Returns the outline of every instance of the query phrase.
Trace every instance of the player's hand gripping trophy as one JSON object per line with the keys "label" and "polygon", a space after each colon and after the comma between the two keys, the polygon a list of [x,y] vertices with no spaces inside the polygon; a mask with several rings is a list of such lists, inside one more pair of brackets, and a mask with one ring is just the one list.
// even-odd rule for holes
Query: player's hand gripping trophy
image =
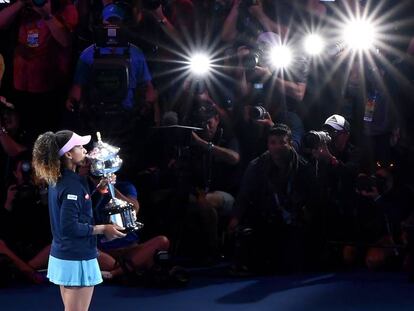
{"label": "player's hand gripping trophy", "polygon": [[[91,172],[94,176],[105,177],[105,178],[109,177],[120,169],[122,165],[122,160],[118,155],[120,148],[112,146],[102,141],[100,133],[97,131],[97,138],[98,140],[93,149],[87,156],[91,162]],[[108,183],[108,187],[112,198],[103,210],[101,216],[105,223],[111,223],[116,224],[124,228],[127,232],[141,229],[144,225],[136,220],[136,215],[132,204],[123,200],[121,200],[115,197],[115,192],[114,183]]]}

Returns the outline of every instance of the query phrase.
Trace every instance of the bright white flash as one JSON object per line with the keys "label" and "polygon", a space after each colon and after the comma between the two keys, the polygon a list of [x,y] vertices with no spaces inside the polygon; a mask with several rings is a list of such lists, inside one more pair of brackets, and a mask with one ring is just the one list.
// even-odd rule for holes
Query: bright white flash
{"label": "bright white flash", "polygon": [[200,53],[192,56],[190,60],[190,69],[194,74],[199,75],[203,75],[209,72],[209,71],[211,67],[211,61],[210,59],[207,55]]}
{"label": "bright white flash", "polygon": [[290,64],[292,60],[292,53],[290,49],[286,46],[284,45],[278,45],[271,48],[270,55],[271,64],[276,68],[280,69],[283,68],[287,68]]}
{"label": "bright white flash", "polygon": [[345,27],[344,32],[344,39],[345,41],[351,49],[361,51],[370,49],[373,45],[376,38],[375,28],[373,24],[367,20],[363,19],[354,19],[348,23]]}
{"label": "bright white flash", "polygon": [[325,44],[321,36],[316,34],[310,34],[305,37],[304,47],[306,52],[311,55],[316,55],[320,54],[323,50],[325,46]]}

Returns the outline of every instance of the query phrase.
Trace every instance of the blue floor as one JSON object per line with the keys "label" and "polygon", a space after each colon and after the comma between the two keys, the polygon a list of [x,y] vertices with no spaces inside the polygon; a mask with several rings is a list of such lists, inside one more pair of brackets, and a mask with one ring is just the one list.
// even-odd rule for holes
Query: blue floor
{"label": "blue floor", "polygon": [[[193,276],[189,285],[182,289],[153,289],[134,287],[124,287],[105,284],[96,287],[90,310],[95,311],[110,310],[119,311],[140,310],[151,311],[155,310],[178,311],[245,310],[309,311],[324,310],[334,311],[345,310],[384,311],[389,310],[395,311],[414,310],[414,283],[409,283],[403,274],[387,273],[351,272],[353,273],[332,273],[297,276],[244,278],[226,278],[214,276],[210,276],[206,273]],[[58,287],[53,285],[41,285],[39,286],[20,286],[12,288],[0,289],[0,310],[10,311],[63,310],[63,306],[61,302]]]}

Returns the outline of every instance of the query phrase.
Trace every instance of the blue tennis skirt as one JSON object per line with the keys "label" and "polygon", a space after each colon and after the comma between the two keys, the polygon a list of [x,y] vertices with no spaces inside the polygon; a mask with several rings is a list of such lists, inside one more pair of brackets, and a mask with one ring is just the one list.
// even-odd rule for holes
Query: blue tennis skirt
{"label": "blue tennis skirt", "polygon": [[101,273],[97,259],[85,260],[63,260],[49,255],[48,271],[47,276],[51,282],[58,285],[69,286],[77,286],[81,287],[86,286],[93,286],[98,284],[102,282],[102,278]]}

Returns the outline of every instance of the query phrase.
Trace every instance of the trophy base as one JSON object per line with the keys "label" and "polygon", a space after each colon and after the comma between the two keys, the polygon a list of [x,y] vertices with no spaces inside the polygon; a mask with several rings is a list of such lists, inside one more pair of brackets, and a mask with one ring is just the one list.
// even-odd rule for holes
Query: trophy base
{"label": "trophy base", "polygon": [[114,198],[108,203],[104,210],[105,218],[107,223],[112,223],[124,228],[123,232],[130,232],[139,230],[143,228],[144,224],[136,221],[136,216],[132,204],[128,203],[129,202],[124,201]]}

